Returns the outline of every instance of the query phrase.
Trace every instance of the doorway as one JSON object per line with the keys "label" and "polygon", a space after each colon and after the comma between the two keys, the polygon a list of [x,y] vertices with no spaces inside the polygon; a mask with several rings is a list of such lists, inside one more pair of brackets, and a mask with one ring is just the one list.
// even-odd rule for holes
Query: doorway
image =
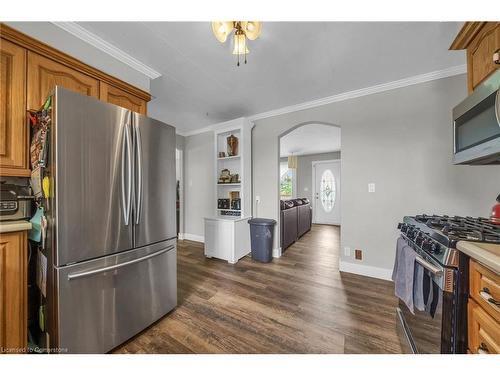
{"label": "doorway", "polygon": [[340,171],[340,160],[327,160],[323,161],[312,161],[312,180],[313,198],[312,202],[313,212],[313,224],[319,224],[340,225],[341,211],[340,198],[341,194]]}
{"label": "doorway", "polygon": [[334,256],[338,258],[339,238],[341,219],[340,205],[341,131],[340,127],[329,123],[313,122],[306,122],[293,127],[278,137],[278,185],[279,203],[278,228],[279,253],[273,256],[280,256],[292,248],[291,256],[298,248],[314,244],[320,245],[325,242],[323,237],[332,239],[332,243],[327,246]]}

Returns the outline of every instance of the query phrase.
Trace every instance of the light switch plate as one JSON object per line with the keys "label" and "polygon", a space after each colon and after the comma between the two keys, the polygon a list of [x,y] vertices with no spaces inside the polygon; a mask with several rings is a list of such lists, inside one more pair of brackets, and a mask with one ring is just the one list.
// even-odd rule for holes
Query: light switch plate
{"label": "light switch plate", "polygon": [[368,183],[368,192],[370,193],[374,193],[375,191],[375,183]]}
{"label": "light switch plate", "polygon": [[344,247],[344,255],[348,257],[352,256],[351,255],[351,248],[349,247]]}

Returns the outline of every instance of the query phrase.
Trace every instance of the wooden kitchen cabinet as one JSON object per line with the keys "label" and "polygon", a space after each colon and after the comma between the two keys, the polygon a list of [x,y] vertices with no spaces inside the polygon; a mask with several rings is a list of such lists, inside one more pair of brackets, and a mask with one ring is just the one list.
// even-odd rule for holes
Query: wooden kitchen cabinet
{"label": "wooden kitchen cabinet", "polygon": [[57,62],[39,55],[30,51],[28,54],[28,78],[27,82],[28,86],[28,109],[33,110],[38,110],[43,104],[50,92],[58,85],[81,94],[99,98],[99,81],[91,77]]}
{"label": "wooden kitchen cabinet", "polygon": [[500,49],[500,22],[466,22],[458,34],[450,48],[453,50],[461,50],[466,49],[467,61],[468,87],[469,93],[477,86],[495,71],[500,68],[500,64],[496,64],[493,60],[494,53]]}
{"label": "wooden kitchen cabinet", "polygon": [[118,88],[102,82],[100,84],[100,100],[126,108],[131,110],[146,115],[146,110],[147,102],[144,100],[126,92]]}
{"label": "wooden kitchen cabinet", "polygon": [[0,68],[1,79],[0,90],[0,167],[1,175],[8,176],[30,176],[27,151],[26,146],[28,138],[28,128],[25,120],[26,80],[25,74],[26,70],[26,51],[25,49],[7,41],[2,40],[0,44],[0,55],[1,59]]}
{"label": "wooden kitchen cabinet", "polygon": [[151,98],[150,94],[119,79],[115,78],[4,24],[0,23],[1,88],[0,97],[0,176],[15,176],[30,177],[29,145],[30,139],[27,115],[27,110],[38,110],[54,87],[58,85],[73,91],[124,107],[143,114],[147,114],[147,103]]}
{"label": "wooden kitchen cabinet", "polygon": [[16,352],[21,352],[27,347],[27,238],[27,231],[3,233],[0,234],[0,353],[8,351],[13,353]]}
{"label": "wooden kitchen cabinet", "polygon": [[471,353],[484,354],[500,354],[500,324],[488,314],[473,300],[469,298],[468,307],[468,323],[469,345],[469,349]]}
{"label": "wooden kitchen cabinet", "polygon": [[494,302],[500,300],[500,276],[471,258],[469,265],[469,288],[468,311],[468,348],[470,353],[493,354],[500,354],[500,307]]}

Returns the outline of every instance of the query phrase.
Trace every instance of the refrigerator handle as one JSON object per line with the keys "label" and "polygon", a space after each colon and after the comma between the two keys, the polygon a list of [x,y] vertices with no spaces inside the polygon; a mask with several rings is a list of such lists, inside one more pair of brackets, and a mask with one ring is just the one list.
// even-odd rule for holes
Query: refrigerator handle
{"label": "refrigerator handle", "polygon": [[137,163],[136,167],[138,184],[137,185],[137,195],[135,201],[136,206],[135,209],[135,224],[139,224],[140,220],[140,216],[142,201],[143,188],[143,184],[142,161],[141,134],[140,129],[135,116],[134,117],[133,125],[134,131],[134,137],[135,147],[137,158]]}
{"label": "refrigerator handle", "polygon": [[[121,163],[122,167],[121,176],[122,190],[121,188],[122,196],[122,205],[125,225],[128,226],[129,224],[131,207],[132,175],[132,161],[130,129],[130,111],[127,115],[127,120],[124,127],[122,142],[122,161]],[[125,168],[125,152],[126,154],[126,171]],[[127,175],[127,181],[125,181],[125,175]]]}

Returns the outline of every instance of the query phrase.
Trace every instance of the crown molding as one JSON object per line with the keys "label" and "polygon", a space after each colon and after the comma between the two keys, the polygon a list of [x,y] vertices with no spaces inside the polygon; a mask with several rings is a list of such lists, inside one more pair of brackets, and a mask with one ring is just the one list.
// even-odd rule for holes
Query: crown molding
{"label": "crown molding", "polygon": [[464,74],[468,71],[466,65],[460,65],[436,71],[409,77],[402,79],[342,93],[327,97],[286,107],[257,114],[249,117],[250,122],[289,113],[312,108],[324,105],[356,98],[392,90],[413,85],[427,82],[456,75]]}
{"label": "crown molding", "polygon": [[162,74],[120,49],[100,37],[74,22],[51,22],[56,26],[109,55],[118,60],[151,79],[159,78]]}
{"label": "crown molding", "polygon": [[[460,65],[440,70],[413,76],[398,80],[350,91],[319,99],[288,106],[273,110],[253,115],[247,118],[252,123],[256,121],[264,119],[294,112],[313,108],[333,103],[392,90],[453,76],[467,73],[467,65]],[[186,132],[178,132],[183,136],[189,136],[215,130],[221,123],[211,125],[198,129]]]}

